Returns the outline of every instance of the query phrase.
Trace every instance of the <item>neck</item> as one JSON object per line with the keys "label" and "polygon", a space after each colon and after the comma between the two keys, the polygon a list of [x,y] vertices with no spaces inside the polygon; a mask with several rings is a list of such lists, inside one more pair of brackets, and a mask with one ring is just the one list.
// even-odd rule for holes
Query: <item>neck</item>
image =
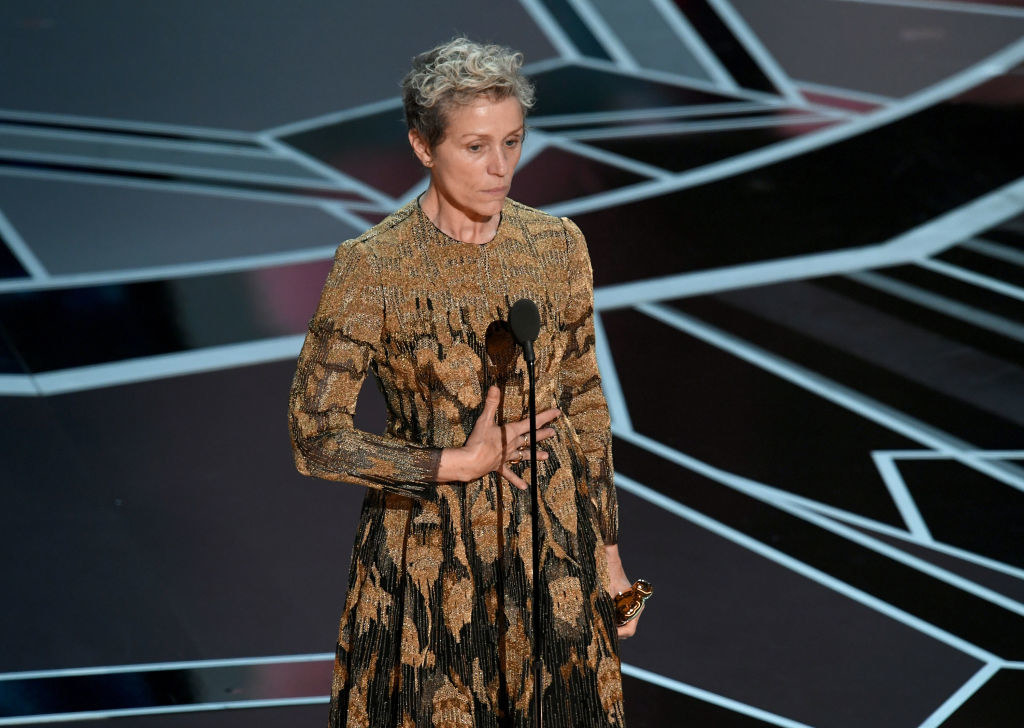
{"label": "neck", "polygon": [[437,228],[447,235],[459,241],[474,244],[485,244],[494,238],[500,222],[500,212],[491,216],[481,217],[452,203],[431,184],[419,200],[420,207]]}

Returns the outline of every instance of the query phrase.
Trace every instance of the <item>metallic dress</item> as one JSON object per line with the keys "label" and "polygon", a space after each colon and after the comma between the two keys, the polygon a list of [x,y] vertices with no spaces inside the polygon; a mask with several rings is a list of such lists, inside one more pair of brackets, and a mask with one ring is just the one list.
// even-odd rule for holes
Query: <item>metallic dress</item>
{"label": "metallic dress", "polygon": [[[604,546],[618,542],[618,513],[613,483],[609,417],[595,358],[592,274],[584,237],[573,223],[506,199],[495,238],[481,245],[457,241],[438,230],[414,200],[359,237],[340,245],[299,358],[290,398],[290,427],[297,468],[310,476],[368,486],[353,551],[347,597],[339,629],[330,706],[330,726],[469,728],[530,725],[533,686],[531,614],[533,583],[530,492],[517,490],[495,472],[471,482],[436,482],[441,448],[463,446],[482,408],[484,394],[492,382],[501,388],[498,422],[513,422],[529,416],[526,363],[505,322],[511,304],[525,296],[539,305],[542,330],[536,342],[537,411],[556,406],[563,412],[552,424],[556,434],[537,445],[551,455],[539,464],[543,654],[545,664],[544,725],[550,728],[624,726],[618,644]],[[374,373],[387,405],[387,433],[373,434],[352,427],[358,392],[368,371]],[[528,482],[527,461],[512,467]]]}

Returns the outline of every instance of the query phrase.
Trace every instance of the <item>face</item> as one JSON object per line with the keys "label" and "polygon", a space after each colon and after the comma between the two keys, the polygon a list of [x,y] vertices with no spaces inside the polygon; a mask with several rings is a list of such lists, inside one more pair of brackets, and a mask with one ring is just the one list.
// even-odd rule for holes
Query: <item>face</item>
{"label": "face", "polygon": [[519,100],[512,96],[498,102],[483,96],[471,104],[454,106],[447,115],[447,122],[444,139],[430,150],[415,131],[410,132],[410,141],[418,157],[431,171],[431,185],[445,204],[450,205],[474,220],[487,220],[500,212],[520,156],[524,132],[523,112]]}

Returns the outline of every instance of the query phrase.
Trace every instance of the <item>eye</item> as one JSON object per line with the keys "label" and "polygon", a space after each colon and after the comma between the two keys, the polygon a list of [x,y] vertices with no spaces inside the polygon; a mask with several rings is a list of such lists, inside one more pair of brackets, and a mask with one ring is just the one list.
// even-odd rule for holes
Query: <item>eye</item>
{"label": "eye", "polygon": [[522,139],[518,138],[511,138],[506,140],[505,145],[509,148],[513,148],[519,145]]}
{"label": "eye", "polygon": [[479,144],[472,144],[467,147],[471,152],[477,152],[481,150],[483,145]]}

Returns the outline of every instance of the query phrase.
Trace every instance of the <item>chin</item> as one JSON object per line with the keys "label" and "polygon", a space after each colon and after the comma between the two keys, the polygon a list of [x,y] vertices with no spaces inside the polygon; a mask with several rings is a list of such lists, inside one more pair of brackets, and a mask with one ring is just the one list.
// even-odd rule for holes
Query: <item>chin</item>
{"label": "chin", "polygon": [[505,197],[499,199],[489,200],[488,202],[475,206],[474,212],[481,217],[492,217],[500,213],[504,205]]}

